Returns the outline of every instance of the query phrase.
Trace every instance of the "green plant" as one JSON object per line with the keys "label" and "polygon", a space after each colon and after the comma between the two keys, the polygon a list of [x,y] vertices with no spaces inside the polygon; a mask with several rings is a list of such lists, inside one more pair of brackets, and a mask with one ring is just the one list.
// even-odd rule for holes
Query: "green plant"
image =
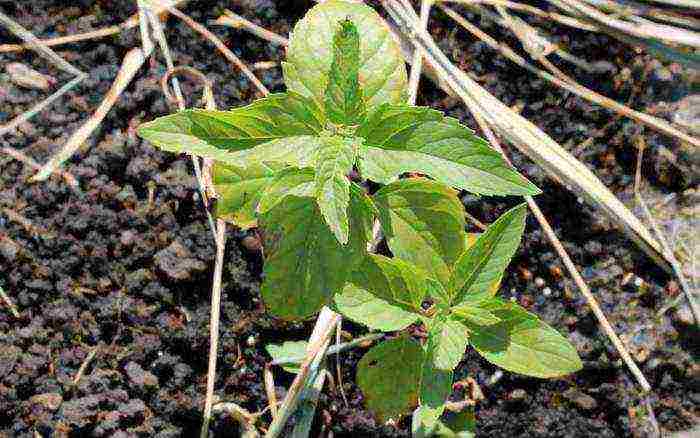
{"label": "green plant", "polygon": [[[359,364],[358,381],[372,410],[382,419],[404,415],[419,401],[421,423],[433,427],[451,390],[452,374],[468,343],[490,361],[509,370],[539,377],[558,376],[581,368],[575,351],[562,336],[517,305],[494,297],[503,273],[519,243],[527,210],[522,205],[509,211],[478,237],[465,233],[465,212],[454,188],[487,195],[535,195],[539,190],[505,163],[501,156],[469,129],[434,109],[405,105],[406,73],[398,45],[379,16],[370,8],[358,3],[330,1],[313,8],[294,28],[283,69],[288,92],[268,96],[248,106],[227,111],[187,110],[141,125],[138,134],[164,150],[189,153],[214,159],[213,181],[219,197],[215,214],[243,228],[259,226],[264,231],[265,261],[262,295],[269,310],[276,316],[289,319],[309,317],[326,304],[354,320],[381,331],[403,331],[398,337],[383,342],[371,349]],[[366,253],[375,217],[379,221],[394,258]],[[405,329],[415,323],[423,324],[428,334],[425,345],[415,342]],[[365,180],[385,185],[370,196]],[[399,178],[416,172],[430,177]]]}

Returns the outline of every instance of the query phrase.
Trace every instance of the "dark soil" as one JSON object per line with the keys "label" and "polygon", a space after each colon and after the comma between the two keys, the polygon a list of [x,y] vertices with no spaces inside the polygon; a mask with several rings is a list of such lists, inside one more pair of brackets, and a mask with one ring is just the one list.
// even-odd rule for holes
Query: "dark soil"
{"label": "dark soil", "polygon": [[[33,169],[0,155],[0,285],[21,312],[18,320],[0,306],[0,436],[197,436],[201,418],[208,350],[209,296],[215,250],[188,159],[156,150],[135,136],[136,125],[172,111],[162,96],[159,80],[165,69],[161,56],[145,65],[85,147],[65,166],[80,182],[80,191],[71,189],[57,176],[40,185],[26,182]],[[475,407],[479,436],[573,437],[649,436],[652,426],[636,385],[531,216],[527,234],[501,289],[570,337],[586,365],[582,371],[564,379],[544,381],[501,372],[472,352],[467,352],[456,377],[477,379],[486,398]],[[699,423],[698,333],[672,311],[658,320],[653,314],[678,293],[678,287],[601,214],[583,203],[514,151],[514,163],[545,191],[537,199],[613,324],[635,356],[654,389],[650,400],[662,431],[686,430]],[[677,194],[697,185],[698,176],[671,165],[659,154],[662,146],[684,158],[677,143],[623,119],[600,131],[614,116],[572,95],[555,90],[499,57],[435,11],[430,29],[443,50],[506,104],[521,106],[523,114],[571,150],[593,135],[593,142],[576,153],[622,200],[631,200],[637,136],[643,136],[649,146],[643,174],[657,190]],[[314,321],[287,325],[266,316],[259,295],[261,257],[242,244],[245,233],[230,229],[226,251],[216,395],[255,412],[267,407],[261,370],[269,359],[263,347],[268,343],[307,338]],[[607,37],[537,22],[582,58],[607,67],[594,76],[565,64],[560,66],[585,84],[616,99],[669,118],[674,102],[692,90],[683,69],[661,63]],[[112,37],[58,47],[58,53],[91,76],[57,103],[0,141],[44,163],[96,108],[114,78],[125,53],[141,42],[137,28]],[[64,35],[117,24],[136,12],[133,0],[65,2],[36,0],[29,2],[0,2],[1,10],[41,37]],[[207,73],[220,108],[242,105],[256,96],[250,84],[204,41],[176,19],[168,19],[167,34],[176,65],[189,65]],[[353,382],[355,365],[365,350],[359,349],[341,356],[348,407],[334,391],[322,395],[315,431],[332,431],[335,436],[409,436],[408,419],[395,426],[377,424],[363,407],[361,395]],[[230,8],[284,36],[311,3],[303,1],[238,0],[213,2],[191,1],[184,10],[202,24]],[[247,63],[283,59],[284,51],[238,30],[210,27]],[[0,123],[5,123],[48,93],[16,87],[0,74]],[[462,105],[424,81],[419,103],[441,109],[475,127]],[[519,200],[465,196],[467,210],[488,223]],[[24,62],[64,83],[71,78],[31,52],[0,55],[0,66],[12,61]],[[234,422],[222,416],[211,424],[216,437],[238,436]],[[259,70],[258,75],[271,90],[283,90],[280,69]],[[483,29],[517,48],[518,42],[484,20]],[[186,81],[183,88],[193,106],[200,93],[195,84]],[[292,376],[275,370],[281,395]],[[95,354],[76,383],[77,372],[92,350]],[[0,41],[17,41],[2,29]],[[359,326],[346,327],[355,336],[364,332]]]}

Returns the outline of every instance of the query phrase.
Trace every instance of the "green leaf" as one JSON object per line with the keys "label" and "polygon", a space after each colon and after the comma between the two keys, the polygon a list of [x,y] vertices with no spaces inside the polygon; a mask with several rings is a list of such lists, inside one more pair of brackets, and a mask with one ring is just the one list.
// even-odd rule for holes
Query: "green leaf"
{"label": "green leaf", "polygon": [[285,371],[292,373],[298,373],[301,362],[306,358],[308,343],[307,341],[287,341],[281,344],[269,344],[265,346],[265,348],[274,361],[280,364]]}
{"label": "green leaf", "polygon": [[177,153],[186,152],[191,154],[216,158],[216,150],[233,151],[243,150],[279,139],[310,135],[316,135],[322,131],[325,125],[325,120],[317,106],[312,101],[294,93],[281,93],[262,98],[249,105],[227,111],[196,109],[189,109],[142,124],[138,130],[139,135],[161,149]]}
{"label": "green leaf", "polygon": [[346,175],[351,171],[355,160],[355,152],[356,148],[353,140],[341,137],[334,136],[321,138],[324,144],[318,151],[315,177],[316,187],[315,195],[321,212],[329,227],[340,243],[345,244],[348,240],[349,225],[347,212],[350,194],[350,182]]}
{"label": "green leaf", "polygon": [[216,204],[216,216],[220,218],[231,222],[242,229],[246,229],[257,226],[256,207],[260,199],[263,190],[274,178],[274,169],[266,165],[259,164],[244,168],[222,163],[215,163],[212,174],[212,181],[218,197]]}
{"label": "green leaf", "polygon": [[434,428],[439,418],[444,411],[446,401],[452,392],[453,371],[436,368],[434,364],[434,360],[430,356],[429,351],[423,366],[419,397],[420,403],[420,409],[418,413],[420,417],[420,421],[424,428],[428,430]]}
{"label": "green leaf", "polygon": [[398,259],[392,259],[379,255],[368,255],[364,261],[351,275],[348,283],[341,294],[335,296],[336,309],[345,316],[353,320],[376,330],[387,331],[400,330],[415,322],[418,318],[426,288],[425,277],[410,264]]}
{"label": "green leaf", "polygon": [[261,290],[264,301],[272,314],[281,318],[290,319],[309,317],[327,303],[333,294],[341,290],[349,274],[348,251],[343,248],[326,225],[313,198],[288,197],[262,217],[265,240],[266,261],[264,267],[264,279]]}
{"label": "green leaf", "polygon": [[357,131],[357,135],[365,139],[365,146],[360,162],[360,168],[364,177],[379,183],[387,184],[405,172],[417,172],[425,174],[445,184],[479,194],[490,195],[537,195],[540,190],[508,165],[500,154],[491,148],[486,141],[478,137],[469,129],[454,119],[445,117],[438,111],[429,108],[387,104],[380,107]]}
{"label": "green leaf", "polygon": [[463,251],[465,241],[464,232],[465,224],[464,209],[454,190],[439,183],[423,178],[411,178],[397,181],[380,189],[375,195],[374,199],[379,211],[380,222],[390,248],[395,256],[411,262],[442,282],[447,282],[450,276],[451,267]]}
{"label": "green leaf", "polygon": [[452,313],[458,317],[465,319],[473,324],[482,325],[491,325],[500,322],[500,319],[493,314],[490,310],[476,305],[465,303],[464,302],[451,308]]}
{"label": "green leaf", "polygon": [[282,170],[275,175],[268,183],[260,195],[260,201],[257,207],[257,213],[263,214],[269,211],[288,196],[306,197],[310,197],[314,195],[315,185],[314,181],[315,177],[315,170],[312,168],[304,168],[302,169],[290,167]]}
{"label": "green leaf", "polygon": [[461,360],[467,347],[469,337],[467,329],[463,324],[454,318],[448,315],[438,315],[433,320],[429,328],[427,344],[426,345],[428,357],[431,358],[433,367],[440,370],[454,370]]}
{"label": "green leaf", "polygon": [[261,224],[264,230],[266,260],[264,268],[264,279],[261,289],[263,299],[273,315],[287,319],[303,318],[311,315],[328,303],[333,295],[341,291],[349,275],[366,256],[366,245],[371,235],[371,224],[374,217],[371,202],[359,187],[351,187],[349,208],[350,218],[350,237],[347,245],[341,245],[326,224],[313,197],[287,196],[262,216]]}
{"label": "green leaf", "polygon": [[479,237],[475,243],[457,260],[448,290],[453,294],[452,303],[459,303],[466,299],[466,295],[474,295],[493,296],[504,271],[510,262],[520,242],[524,230],[527,211],[526,204],[521,204],[505,213],[484,232]]}
{"label": "green leaf", "polygon": [[373,237],[373,229],[375,217],[377,216],[377,209],[372,200],[367,194],[361,186],[351,182],[350,189],[350,201],[348,209],[349,222],[350,226],[350,235],[347,248],[351,255],[347,262],[351,264],[350,269],[354,270],[359,264],[363,262],[367,254],[367,242],[371,241]]}
{"label": "green leaf", "polygon": [[371,111],[384,102],[399,103],[405,101],[407,80],[405,66],[399,45],[384,21],[374,10],[360,3],[330,0],[313,7],[295,26],[287,50],[287,62],[283,63],[283,72],[288,89],[313,99],[321,106],[329,83],[329,76],[333,59],[333,38],[340,22],[348,19],[356,25],[359,36],[359,66],[358,79],[363,92],[363,98],[367,111]]}
{"label": "green leaf", "polygon": [[502,302],[501,307],[491,311],[501,321],[495,324],[484,326],[465,321],[469,331],[469,341],[479,354],[492,363],[509,371],[541,378],[559,377],[577,371],[583,367],[574,347],[561,334],[515,303]]}
{"label": "green leaf", "polygon": [[380,422],[384,422],[389,419],[397,419],[410,412],[418,403],[418,389],[422,371],[422,365],[424,358],[424,352],[419,344],[406,336],[385,341],[377,345],[367,352],[360,361],[357,368],[357,383],[363,393],[367,407],[373,412]]}
{"label": "green leaf", "polygon": [[360,53],[359,42],[360,38],[356,27],[351,21],[346,19],[340,22],[333,39],[333,58],[329,75],[329,82],[325,92],[325,109],[330,121],[334,123],[346,125],[357,125],[364,117],[364,103],[362,99],[362,91],[359,87],[358,72],[360,65]]}

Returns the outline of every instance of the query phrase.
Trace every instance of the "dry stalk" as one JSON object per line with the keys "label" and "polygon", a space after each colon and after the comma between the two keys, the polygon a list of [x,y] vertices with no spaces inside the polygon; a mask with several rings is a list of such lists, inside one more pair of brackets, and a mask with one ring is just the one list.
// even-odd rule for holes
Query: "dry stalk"
{"label": "dry stalk", "polygon": [[551,12],[548,12],[533,6],[506,0],[437,0],[443,3],[456,3],[471,6],[482,4],[498,6],[502,6],[512,10],[526,13],[557,22],[578,29],[576,30],[599,31],[599,27],[584,21],[569,16]]}
{"label": "dry stalk", "polygon": [[125,56],[120,69],[110,89],[106,94],[102,102],[90,118],[76,131],[71,136],[63,147],[40,169],[38,173],[31,178],[30,182],[44,181],[75,152],[82,146],[95,129],[99,126],[119,97],[138,71],[145,61],[147,54],[145,55],[140,48],[132,48]]}
{"label": "dry stalk", "polygon": [[200,433],[200,438],[205,438],[208,436],[209,426],[212,410],[218,346],[218,337],[220,314],[221,284],[226,234],[225,235],[226,223],[219,219],[216,224],[216,245],[217,249],[212,289],[210,321],[210,348],[209,353],[206,394],[202,425]]}
{"label": "dry stalk", "polygon": [[[170,77],[179,111],[186,110],[186,105],[184,99],[178,80],[174,75],[176,72],[168,44],[160,22],[153,11],[147,6],[142,6],[140,2],[140,14],[145,15],[166,61],[168,70],[161,83],[167,99],[172,100],[167,85],[168,78]],[[199,158],[193,155],[190,155],[198,185],[199,192],[208,221],[209,227],[213,237],[216,240],[215,224],[208,207],[208,200],[205,182],[202,175]],[[188,73],[202,82],[203,86],[205,101],[210,102],[215,106],[211,84],[203,74],[195,69],[191,68],[177,70]],[[142,34],[142,41],[150,43],[150,38],[146,30],[146,34]],[[147,27],[146,24],[142,24],[143,27]],[[147,20],[143,19],[143,23]]]}
{"label": "dry stalk", "polygon": [[46,108],[67,92],[73,88],[79,83],[87,77],[87,75],[81,74],[65,84],[55,92],[41,102],[37,104],[29,110],[17,116],[6,124],[0,127],[0,136],[1,136],[11,131],[21,124],[32,118],[32,117]]}
{"label": "dry stalk", "polygon": [[47,46],[43,44],[29,31],[17,23],[8,16],[0,12],[0,23],[7,27],[11,32],[25,41],[30,47],[59,68],[75,76],[84,76],[86,74],[69,63],[62,58],[55,52]]}
{"label": "dry stalk", "polygon": [[256,24],[239,15],[238,15],[227,9],[225,9],[224,14],[217,19],[210,22],[210,24],[226,26],[245,30],[263,39],[275,44],[282,46],[286,46],[289,40]]}
{"label": "dry stalk", "polygon": [[95,347],[91,349],[84,361],[82,363],[77,373],[72,381],[73,386],[77,385],[87,369],[89,365],[95,357],[100,347]]}
{"label": "dry stalk", "polygon": [[[413,59],[410,72],[408,86],[408,105],[415,105],[417,97],[419,82],[423,67],[423,60],[422,53],[418,50],[414,50],[413,55]],[[426,30],[429,19],[430,11],[434,0],[421,0],[420,21],[420,25],[422,29]]]}

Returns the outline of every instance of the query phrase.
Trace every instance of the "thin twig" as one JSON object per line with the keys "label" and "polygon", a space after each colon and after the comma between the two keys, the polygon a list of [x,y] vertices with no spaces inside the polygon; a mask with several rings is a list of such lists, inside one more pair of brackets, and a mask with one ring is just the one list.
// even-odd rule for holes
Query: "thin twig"
{"label": "thin twig", "polygon": [[88,76],[84,74],[81,74],[65,84],[51,95],[27,111],[17,116],[6,124],[0,127],[0,136],[4,135],[30,119],[35,115],[45,109],[60,97],[78,84]]}
{"label": "thin twig", "polygon": [[[170,77],[175,96],[179,110],[182,111],[186,109],[186,105],[184,99],[177,77],[174,75],[175,69],[170,50],[160,22],[152,10],[148,7],[142,7],[148,19],[148,21],[165,59],[168,71],[163,80],[164,88],[167,97],[168,95],[167,78]],[[204,210],[207,216],[209,227],[213,237],[216,239],[215,224],[208,207],[208,200],[199,160],[196,156],[190,155],[191,160],[194,169],[199,191]],[[211,85],[204,75],[192,68],[196,77],[202,82],[204,91],[205,101],[210,102],[214,102],[212,89]]]}
{"label": "thin twig", "polygon": [[[356,338],[351,341],[342,343],[338,345],[333,345],[328,348],[327,356],[335,355],[360,346],[366,346],[366,345],[384,337],[384,333],[373,333],[357,338]],[[296,357],[280,357],[269,363],[272,366],[297,365],[301,363],[303,360]]]}
{"label": "thin twig", "polygon": [[250,70],[217,36],[212,33],[205,27],[193,20],[189,16],[174,8],[170,7],[166,7],[166,10],[173,15],[180,19],[195,31],[203,36],[213,43],[218,50],[244,74],[259,91],[261,94],[265,95],[270,94],[268,90]]}
{"label": "thin twig", "polygon": [[100,347],[97,346],[90,350],[90,351],[81,365],[77,373],[71,382],[74,386],[78,384],[82,376],[83,376],[89,365],[95,357]]}
{"label": "thin twig", "polygon": [[[411,64],[408,86],[408,105],[415,105],[417,97],[419,82],[423,67],[423,58],[420,50],[414,50],[413,55],[413,61]],[[420,23],[422,29],[427,29],[430,12],[433,2],[433,0],[421,0]]]}
{"label": "thin twig", "polygon": [[76,131],[71,136],[64,145],[41,169],[37,174],[30,179],[30,182],[44,181],[75,152],[82,146],[91,134],[101,123],[118,99],[121,94],[144,63],[148,54],[144,54],[140,48],[132,48],[125,56],[120,69],[110,89],[106,94],[103,100],[90,118]]}
{"label": "thin twig", "polygon": [[642,140],[637,143],[638,152],[634,186],[635,198],[640,207],[662,246],[667,258],[670,262],[674,272],[680,283],[681,287],[692,313],[696,325],[700,324],[700,307],[695,299],[691,288],[686,278],[674,253],[650,211],[640,192],[641,180],[641,165],[646,142]]}
{"label": "thin twig", "polygon": [[[0,45],[0,53],[9,52],[22,51],[28,49],[32,49],[36,43],[49,47],[88,40],[95,39],[112,35],[137,27],[140,23],[139,14],[135,14],[120,24],[82,33],[52,38],[43,39],[39,39],[35,42],[22,44],[4,44]],[[187,0],[171,0],[167,3],[171,6],[183,4]],[[154,12],[158,15],[163,14],[164,6],[157,6]]]}
{"label": "thin twig", "polygon": [[216,248],[217,246],[214,274],[212,288],[210,323],[210,343],[205,404],[204,408],[202,425],[200,433],[200,438],[207,438],[208,434],[213,402],[213,397],[216,374],[220,313],[221,285],[226,235],[226,225],[224,221],[220,219],[217,222]]}
{"label": "thin twig", "polygon": [[[338,354],[335,359],[336,365],[336,371],[338,383],[339,390],[344,403],[346,407],[349,407],[348,401],[343,387],[343,383],[341,367],[341,361],[340,354]],[[341,343],[342,320],[342,316],[339,316],[338,322],[336,328],[336,336],[335,340],[336,342],[335,347],[340,347]]]}
{"label": "thin twig", "polygon": [[14,318],[19,319],[20,315],[16,307],[9,297],[6,294],[3,288],[0,285],[0,297],[5,304]]}
{"label": "thin twig", "polygon": [[69,63],[62,58],[54,51],[47,46],[43,44],[29,31],[17,23],[8,16],[0,12],[0,23],[7,27],[11,32],[25,41],[31,48],[50,61],[59,68],[75,76],[84,76],[86,74]]}
{"label": "thin twig", "polygon": [[288,43],[288,39],[266,29],[227,9],[225,9],[224,14],[217,19],[210,21],[210,24],[227,26],[248,31],[253,34],[272,43],[282,46],[286,46]]}
{"label": "thin twig", "polygon": [[[0,152],[1,152],[25,164],[35,170],[39,170],[42,166],[30,157],[15,149],[10,147],[4,147],[0,148]],[[79,183],[71,173],[60,168],[56,173],[62,177],[70,187],[74,188],[79,190]]]}
{"label": "thin twig", "polygon": [[470,6],[474,6],[479,4],[498,5],[503,6],[509,9],[515,10],[558,22],[565,25],[576,28],[577,30],[600,31],[599,27],[584,21],[565,15],[546,11],[530,5],[504,0],[437,0],[443,3],[456,3]]}

